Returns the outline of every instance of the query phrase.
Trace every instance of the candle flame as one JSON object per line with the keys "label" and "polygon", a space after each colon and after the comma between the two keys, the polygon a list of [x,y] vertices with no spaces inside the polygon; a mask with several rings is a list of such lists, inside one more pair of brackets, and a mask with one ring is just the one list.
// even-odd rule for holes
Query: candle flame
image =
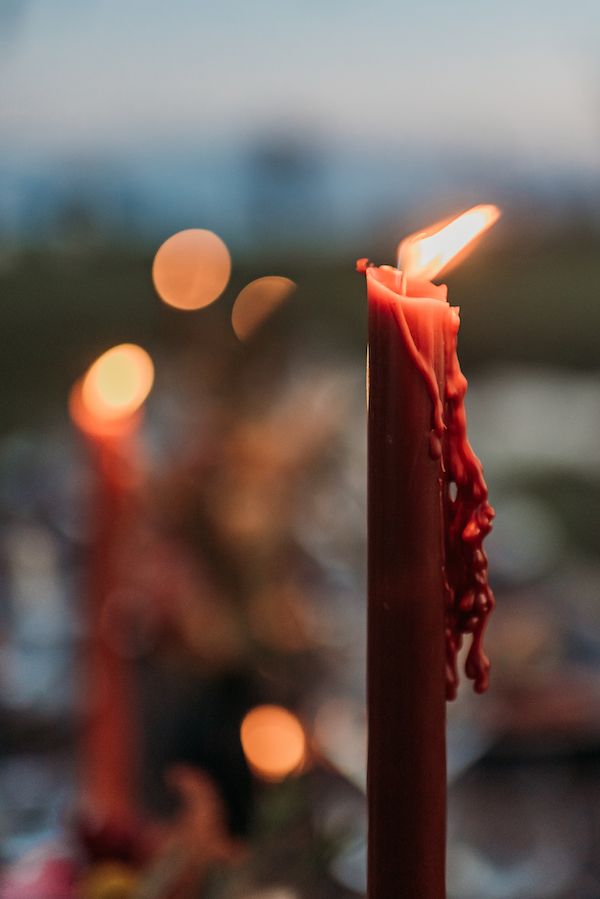
{"label": "candle flame", "polygon": [[128,418],[140,408],[150,392],[154,378],[154,368],[150,356],[140,347],[134,344],[121,344],[110,349],[104,353],[91,365],[83,379],[81,386],[81,402],[87,414],[96,421],[110,423]]}
{"label": "candle flame", "polygon": [[478,205],[448,221],[440,222],[427,229],[411,235],[403,240],[398,246],[398,267],[407,277],[430,280],[437,276],[453,262],[470,250],[475,240],[495,223],[500,215],[500,210],[494,205]]}

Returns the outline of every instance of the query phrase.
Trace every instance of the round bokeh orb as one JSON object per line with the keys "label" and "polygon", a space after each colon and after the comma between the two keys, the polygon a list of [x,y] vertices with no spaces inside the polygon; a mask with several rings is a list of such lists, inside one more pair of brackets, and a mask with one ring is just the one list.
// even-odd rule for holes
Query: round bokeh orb
{"label": "round bokeh orb", "polygon": [[289,278],[281,276],[265,276],[254,280],[245,286],[238,295],[233,306],[231,319],[235,334],[242,341],[248,340],[263,323],[293,292],[296,288],[296,284]]}
{"label": "round bokeh orb", "polygon": [[200,229],[187,229],[173,235],[162,244],[155,255],[152,271],[152,277],[155,288],[160,298],[167,304],[177,309],[189,311],[200,309],[210,304],[220,296],[227,286],[231,271],[231,258],[227,247],[220,237],[208,230]]}
{"label": "round bokeh orb", "polygon": [[274,705],[261,705],[248,712],[242,722],[240,733],[242,746],[247,762],[256,775],[267,781],[277,782],[292,774],[299,772],[304,763],[306,755],[306,737],[302,725],[296,716],[285,708]]}

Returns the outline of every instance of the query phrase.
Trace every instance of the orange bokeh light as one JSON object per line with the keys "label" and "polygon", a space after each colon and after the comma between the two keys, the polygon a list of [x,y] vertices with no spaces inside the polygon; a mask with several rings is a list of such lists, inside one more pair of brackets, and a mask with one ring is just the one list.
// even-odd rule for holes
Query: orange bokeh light
{"label": "orange bokeh light", "polygon": [[235,301],[232,311],[232,326],[237,337],[242,341],[248,339],[262,324],[269,315],[280,305],[285,301],[296,288],[296,284],[288,278],[280,276],[265,276],[252,281],[242,289]]}
{"label": "orange bokeh light", "polygon": [[472,247],[474,241],[493,225],[498,219],[501,213],[495,205],[479,205],[448,221],[438,223],[429,228],[411,235],[403,240],[398,247],[398,268],[409,277],[430,280],[437,276],[452,263],[463,257]]}
{"label": "orange bokeh light", "polygon": [[85,376],[82,385],[82,401],[87,410],[96,417],[111,420],[127,417],[137,411],[149,394],[154,380],[154,369],[152,361],[147,352],[135,344],[121,344],[110,349],[101,355],[91,366]]}
{"label": "orange bokeh light", "polygon": [[158,250],[154,259],[152,274],[154,285],[158,294],[165,303],[178,309],[191,311],[207,306],[219,297],[226,287],[231,273],[231,258],[225,243],[213,232],[202,229],[188,229],[177,233],[165,241]]}
{"label": "orange bokeh light", "polygon": [[302,767],[306,757],[306,738],[304,730],[298,718],[286,709],[275,705],[263,705],[255,708],[248,712],[242,723],[240,732],[242,747],[247,761],[252,770],[261,778],[273,782],[280,781],[290,774],[297,773]]}
{"label": "orange bokeh light", "polygon": [[70,402],[71,415],[81,428],[91,433],[107,433],[120,430],[122,426],[134,417],[146,399],[152,387],[154,378],[154,366],[147,352],[135,344],[121,344],[110,349],[101,355],[90,367],[82,380],[76,384],[72,392]]}

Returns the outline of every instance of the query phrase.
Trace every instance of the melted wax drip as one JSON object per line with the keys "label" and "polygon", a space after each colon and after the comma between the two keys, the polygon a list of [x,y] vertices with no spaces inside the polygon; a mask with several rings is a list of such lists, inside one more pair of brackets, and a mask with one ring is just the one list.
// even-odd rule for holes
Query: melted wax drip
{"label": "melted wax drip", "polygon": [[[488,501],[488,491],[481,464],[468,441],[464,400],[468,383],[460,368],[456,347],[459,324],[458,310],[452,308],[450,331],[446,352],[445,420],[444,462],[446,471],[446,499],[447,519],[446,542],[446,621],[447,699],[455,699],[458,685],[457,656],[466,633],[471,635],[471,643],[465,665],[466,676],[473,680],[476,692],[484,692],[488,687],[490,663],[483,649],[484,632],[495,603],[493,593],[488,583],[488,563],[482,544],[490,530],[494,512]],[[456,495],[452,496],[449,489],[453,483],[456,487]]]}
{"label": "melted wax drip", "polygon": [[[466,634],[472,635],[464,672],[474,683],[475,692],[482,693],[488,688],[490,663],[483,649],[483,636],[496,601],[488,582],[488,562],[482,543],[491,530],[494,511],[488,501],[488,491],[481,463],[469,443],[464,400],[467,388],[467,381],[460,368],[457,351],[457,336],[460,324],[458,308],[450,307],[449,328],[446,337],[445,376],[445,395],[442,403],[436,372],[417,348],[400,303],[393,303],[394,314],[407,348],[423,378],[432,403],[433,416],[429,447],[432,459],[442,458],[446,528],[445,543],[445,588],[446,694],[448,701],[456,698],[459,680],[457,658]],[[364,258],[357,261],[357,272],[363,273],[374,264]],[[451,495],[451,485],[456,487],[456,495]]]}
{"label": "melted wax drip", "polygon": [[[494,512],[488,501],[488,491],[481,464],[468,441],[464,398],[467,390],[467,381],[460,368],[456,347],[460,322],[458,310],[450,307],[450,321],[446,344],[445,372],[446,376],[445,397],[442,403],[435,371],[416,347],[400,303],[395,303],[394,308],[395,317],[408,349],[424,379],[433,406],[433,419],[430,437],[430,454],[433,459],[443,458],[446,517],[445,556],[445,585],[446,695],[449,700],[456,698],[459,681],[457,659],[465,634],[470,634],[472,638],[465,665],[465,674],[474,681],[475,692],[482,693],[488,688],[490,663],[483,649],[483,638],[488,619],[496,603],[488,581],[488,563],[482,544],[490,530]],[[454,483],[457,495],[450,496],[450,487]]]}

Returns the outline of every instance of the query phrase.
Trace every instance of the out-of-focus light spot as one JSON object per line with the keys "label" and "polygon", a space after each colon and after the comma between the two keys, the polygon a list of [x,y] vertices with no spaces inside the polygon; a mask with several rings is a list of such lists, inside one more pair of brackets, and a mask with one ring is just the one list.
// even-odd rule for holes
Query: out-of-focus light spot
{"label": "out-of-focus light spot", "polygon": [[82,400],[87,409],[98,417],[112,419],[122,418],[135,412],[143,403],[151,390],[154,378],[154,369],[152,361],[147,352],[135,344],[122,344],[112,348],[100,356],[89,369],[82,384]]}
{"label": "out-of-focus light spot", "polygon": [[70,408],[71,414],[76,423],[85,430],[92,433],[108,432],[115,427],[117,431],[121,425],[131,419],[142,405],[151,390],[154,379],[154,367],[150,356],[140,347],[134,344],[123,344],[112,348],[100,356],[92,365],[82,380],[75,385],[70,398]]}
{"label": "out-of-focus light spot", "polygon": [[177,233],[165,241],[158,250],[153,263],[152,276],[156,292],[166,304],[182,310],[196,310],[208,305],[219,297],[227,285],[231,271],[231,258],[225,243],[213,232],[202,229],[189,229]]}
{"label": "out-of-focus light spot", "polygon": [[232,312],[232,326],[238,338],[243,341],[249,338],[272,312],[296,289],[296,284],[288,278],[280,276],[267,276],[256,279],[243,288],[236,299]]}
{"label": "out-of-focus light spot", "polygon": [[306,737],[301,723],[292,713],[281,707],[274,705],[264,705],[255,708],[246,715],[241,726],[241,743],[247,762],[255,773],[265,780],[276,782],[300,770],[306,758]]}

